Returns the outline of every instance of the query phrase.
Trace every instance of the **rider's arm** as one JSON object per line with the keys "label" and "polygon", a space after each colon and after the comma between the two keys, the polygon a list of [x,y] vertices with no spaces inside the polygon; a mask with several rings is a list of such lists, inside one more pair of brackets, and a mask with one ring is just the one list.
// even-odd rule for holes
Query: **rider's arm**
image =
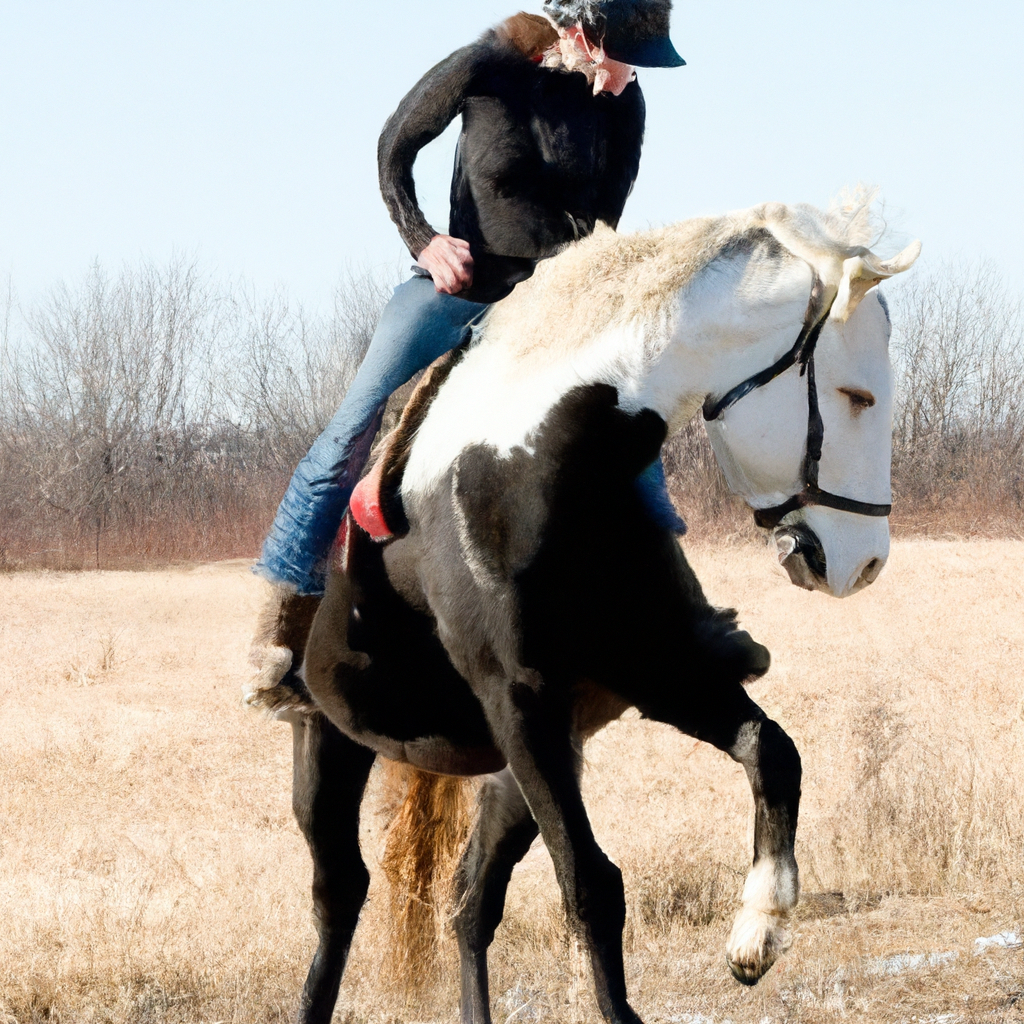
{"label": "rider's arm", "polygon": [[439,135],[460,112],[480,57],[480,44],[474,44],[456,51],[429,71],[403,99],[385,125],[378,144],[378,166],[381,191],[392,219],[413,256],[418,258],[437,233],[426,220],[418,205],[412,171],[414,161],[420,149]]}
{"label": "rider's arm", "polygon": [[638,174],[645,124],[645,100],[637,82],[628,86],[622,97],[624,101],[619,107],[617,118],[608,128],[608,169],[601,182],[602,187],[595,212],[598,219],[616,227]]}

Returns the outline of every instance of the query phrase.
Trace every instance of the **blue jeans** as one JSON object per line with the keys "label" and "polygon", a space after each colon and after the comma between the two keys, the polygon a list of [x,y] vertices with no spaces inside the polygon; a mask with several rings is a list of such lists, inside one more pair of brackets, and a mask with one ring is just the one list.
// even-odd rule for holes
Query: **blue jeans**
{"label": "blue jeans", "polygon": [[337,413],[295,470],[254,570],[271,581],[296,585],[299,594],[316,595],[323,593],[329,552],[380,425],[387,398],[416,373],[465,340],[488,306],[437,292],[430,278],[414,277],[397,287],[383,313],[362,363]]}

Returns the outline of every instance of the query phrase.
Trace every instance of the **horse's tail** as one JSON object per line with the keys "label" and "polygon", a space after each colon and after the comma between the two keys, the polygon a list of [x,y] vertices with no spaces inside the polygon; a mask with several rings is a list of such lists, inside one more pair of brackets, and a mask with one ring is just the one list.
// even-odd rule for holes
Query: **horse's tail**
{"label": "horse's tail", "polygon": [[437,775],[393,762],[386,762],[388,774],[386,782],[396,804],[402,800],[387,830],[382,866],[389,883],[392,941],[385,969],[394,971],[393,981],[413,991],[431,982],[438,966],[440,943],[452,900],[455,869],[470,828],[469,779]]}

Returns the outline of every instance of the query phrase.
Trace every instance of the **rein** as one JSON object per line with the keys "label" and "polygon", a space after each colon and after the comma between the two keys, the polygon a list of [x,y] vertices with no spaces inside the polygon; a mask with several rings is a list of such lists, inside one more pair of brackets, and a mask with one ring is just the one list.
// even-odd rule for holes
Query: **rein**
{"label": "rein", "polygon": [[717,420],[726,410],[756,389],[765,385],[799,362],[801,377],[806,375],[808,384],[808,426],[801,474],[803,488],[780,505],[754,511],[755,524],[766,529],[774,529],[787,514],[802,508],[816,505],[867,516],[886,517],[891,513],[891,504],[877,504],[864,502],[831,493],[820,488],[818,482],[824,427],[820,413],[815,379],[814,358],[815,348],[822,329],[830,314],[835,295],[824,305],[825,287],[816,273],[803,326],[793,346],[774,364],[746,379],[715,401],[709,395],[702,406],[705,421]]}

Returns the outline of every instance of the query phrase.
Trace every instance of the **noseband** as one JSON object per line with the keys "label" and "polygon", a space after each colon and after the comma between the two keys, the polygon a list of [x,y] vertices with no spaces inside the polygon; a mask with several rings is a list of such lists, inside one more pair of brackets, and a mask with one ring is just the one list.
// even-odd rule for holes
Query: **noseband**
{"label": "noseband", "polygon": [[816,273],[802,330],[793,346],[776,363],[743,381],[716,401],[709,395],[702,406],[705,421],[716,420],[729,408],[751,392],[769,383],[796,363],[800,364],[800,375],[808,378],[808,425],[802,471],[803,489],[779,505],[753,511],[756,525],[768,529],[774,529],[788,513],[804,507],[821,506],[866,516],[885,517],[891,513],[891,504],[874,504],[844,497],[821,489],[818,485],[819,462],[821,458],[824,427],[820,413],[815,379],[814,352],[821,331],[830,314],[835,295],[824,305],[825,287]]}

